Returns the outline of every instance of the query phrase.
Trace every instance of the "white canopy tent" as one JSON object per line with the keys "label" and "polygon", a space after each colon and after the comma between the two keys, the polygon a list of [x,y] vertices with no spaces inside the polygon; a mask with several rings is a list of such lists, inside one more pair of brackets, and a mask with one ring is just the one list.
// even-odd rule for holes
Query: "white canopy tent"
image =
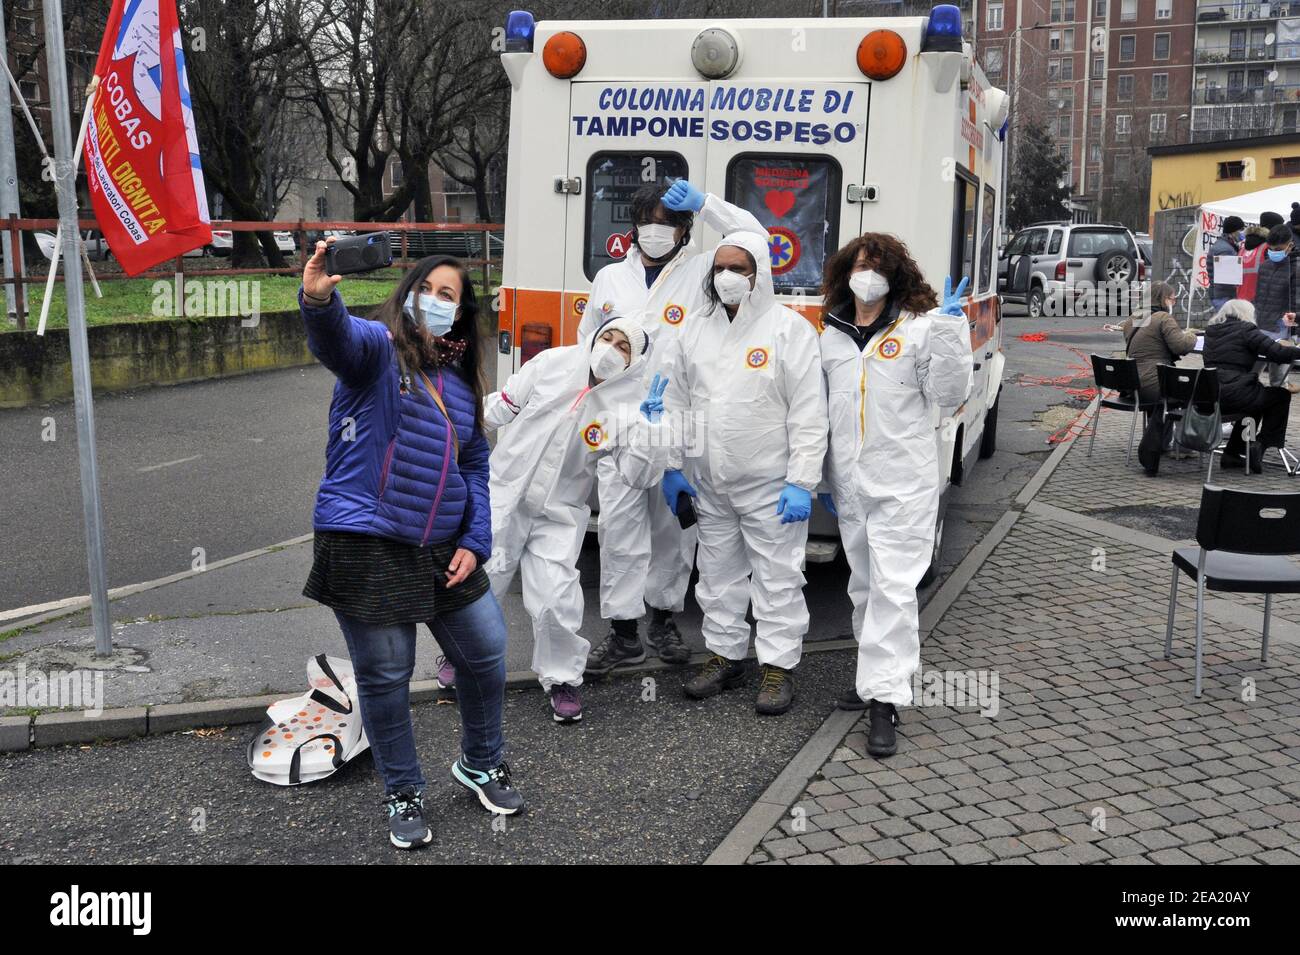
{"label": "white canopy tent", "polygon": [[1193,288],[1204,289],[1209,285],[1206,270],[1206,256],[1211,245],[1222,233],[1222,222],[1229,216],[1239,216],[1247,226],[1258,224],[1262,213],[1273,210],[1287,220],[1291,210],[1291,203],[1300,202],[1300,185],[1292,184],[1269,188],[1229,198],[1203,203],[1200,207],[1196,222],[1196,243],[1193,258]]}
{"label": "white canopy tent", "polygon": [[1232,215],[1240,217],[1246,225],[1258,225],[1262,212],[1273,211],[1288,219],[1292,202],[1300,202],[1300,184],[1280,186],[1204,203],[1199,208],[1194,229],[1195,243],[1192,249],[1183,248],[1192,256],[1192,279],[1188,286],[1186,301],[1188,327],[1190,328],[1193,298],[1198,292],[1208,297],[1209,285],[1206,264],[1208,252],[1215,240],[1221,236],[1223,220]]}

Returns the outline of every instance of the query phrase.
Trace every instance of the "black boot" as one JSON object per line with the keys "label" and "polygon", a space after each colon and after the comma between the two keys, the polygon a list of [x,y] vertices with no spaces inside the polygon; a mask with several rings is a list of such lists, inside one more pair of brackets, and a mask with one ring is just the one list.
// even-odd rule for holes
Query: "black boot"
{"label": "black boot", "polygon": [[760,684],[756,699],[756,712],[762,715],[781,715],[789,710],[794,700],[794,683],[791,671],[772,665],[765,664],[761,667]]}
{"label": "black boot", "polygon": [[726,690],[734,689],[743,683],[745,678],[745,665],[743,660],[731,661],[717,654],[712,654],[696,677],[686,683],[683,688],[685,695],[693,699],[700,700],[717,695]]}
{"label": "black boot", "polygon": [[899,721],[896,708],[893,704],[881,702],[873,699],[868,702],[870,724],[868,738],[868,753],[877,758],[894,755],[897,748],[895,728]]}
{"label": "black boot", "polygon": [[656,651],[663,662],[675,665],[688,663],[692,652],[685,644],[670,612],[655,609],[647,629],[647,641]]}
{"label": "black boot", "polygon": [[867,702],[863,701],[856,691],[856,686],[851,685],[836,698],[836,707],[841,710],[856,711],[865,710],[868,706]]}

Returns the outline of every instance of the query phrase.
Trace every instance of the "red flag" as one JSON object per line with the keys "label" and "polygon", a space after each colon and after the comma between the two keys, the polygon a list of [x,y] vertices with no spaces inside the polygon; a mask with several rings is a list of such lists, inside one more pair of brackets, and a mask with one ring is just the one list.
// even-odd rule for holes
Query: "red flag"
{"label": "red flag", "polygon": [[114,0],[95,70],[98,86],[94,96],[84,149],[89,189],[95,214],[111,250],[127,274],[134,275],[211,241],[211,231],[175,0]]}

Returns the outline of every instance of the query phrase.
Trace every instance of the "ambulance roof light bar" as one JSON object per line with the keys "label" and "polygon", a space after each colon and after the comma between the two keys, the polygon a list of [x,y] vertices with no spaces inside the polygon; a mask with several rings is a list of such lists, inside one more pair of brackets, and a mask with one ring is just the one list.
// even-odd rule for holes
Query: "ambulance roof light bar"
{"label": "ambulance roof light bar", "polygon": [[505,30],[505,44],[506,52],[515,52],[532,53],[535,30],[535,19],[530,12],[522,10],[513,10],[508,14]]}
{"label": "ambulance roof light bar", "polygon": [[932,8],[922,45],[922,52],[962,52],[962,41],[963,27],[961,9],[953,4],[939,4]]}

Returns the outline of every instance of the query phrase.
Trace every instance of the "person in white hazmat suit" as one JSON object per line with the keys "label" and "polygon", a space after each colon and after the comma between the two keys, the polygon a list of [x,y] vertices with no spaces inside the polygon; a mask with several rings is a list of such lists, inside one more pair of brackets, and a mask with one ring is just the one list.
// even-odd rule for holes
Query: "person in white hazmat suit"
{"label": "person in white hazmat suit", "polygon": [[499,391],[484,398],[484,428],[503,428],[489,460],[493,547],[485,569],[499,598],[519,571],[525,608],[532,622],[534,642],[532,666],[549,697],[555,722],[572,723],[583,718],[579,688],[590,645],[579,633],[583,618],[583,597],[577,564],[590,513],[588,499],[599,460],[612,459],[618,478],[643,489],[655,486],[666,466],[668,441],[659,437],[664,379],[652,379],[647,393],[639,372],[650,348],[650,339],[635,319],[614,316],[579,344],[547,349],[523,365]]}
{"label": "person in white hazmat suit", "polygon": [[684,492],[698,514],[698,580],[694,594],[704,613],[703,632],[711,657],[683,689],[690,698],[706,698],[743,684],[750,633],[745,611],[752,605],[756,625],[755,648],[761,672],[755,710],[772,715],[786,712],[794,701],[793,669],[799,662],[809,617],[803,594],[803,565],[812,495],[822,480],[829,422],[815,329],[806,319],[775,301],[767,239],[750,233],[731,233],[715,249],[706,297],[709,304],[675,338],[664,411],[684,432],[676,435],[662,489],[673,510]]}
{"label": "person in white hazmat suit", "polygon": [[836,517],[851,572],[849,589],[859,650],[855,684],[837,702],[842,709],[870,709],[868,751],[879,758],[896,752],[897,708],[912,702],[911,680],[920,663],[917,587],[931,561],[941,492],[936,427],[966,400],[972,383],[973,363],[969,326],[960,304],[966,278],[953,291],[948,278],[941,302],[900,240],[884,233],[868,233],[847,244],[827,263],[821,358],[829,392],[830,446],[827,471],[831,493],[820,498]]}
{"label": "person in white hazmat suit", "polygon": [[[595,675],[645,661],[646,651],[638,634],[638,620],[650,609],[646,638],[664,662],[683,665],[691,657],[672,616],[682,610],[694,561],[696,538],[695,528],[683,529],[670,511],[657,487],[648,491],[631,487],[618,477],[613,461],[607,458],[598,463],[598,476],[601,616],[611,622],[611,633],[589,655],[587,673]],[[631,199],[634,244],[624,259],[603,267],[595,277],[578,333],[581,341],[611,313],[640,319],[654,346],[641,374],[648,383],[657,372],[672,376],[664,364],[671,340],[704,306],[704,280],[710,269],[711,257],[699,254],[689,245],[694,220],[725,234],[741,230],[766,238],[767,232],[752,214],[711,194],[704,194],[684,179],[642,186]]]}

